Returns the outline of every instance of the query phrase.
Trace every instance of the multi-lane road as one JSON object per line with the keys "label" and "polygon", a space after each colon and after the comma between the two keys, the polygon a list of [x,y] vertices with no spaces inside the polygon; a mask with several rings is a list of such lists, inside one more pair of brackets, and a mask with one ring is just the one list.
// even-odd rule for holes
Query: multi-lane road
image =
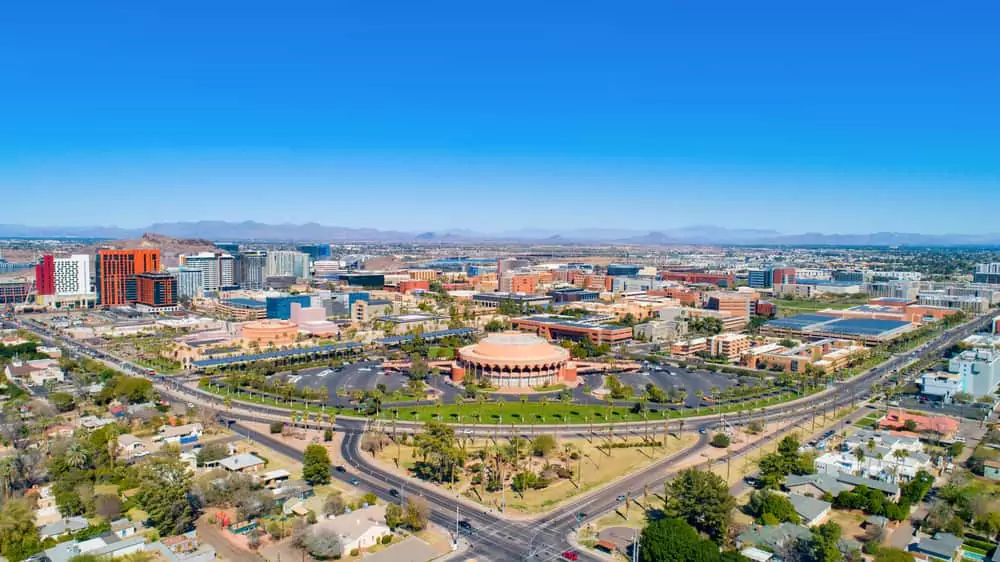
{"label": "multi-lane road", "polygon": [[[699,444],[642,470],[624,477],[603,488],[574,500],[553,511],[531,520],[513,520],[496,513],[472,506],[440,489],[413,484],[407,489],[407,482],[359,453],[358,445],[368,423],[365,419],[337,417],[337,428],[344,432],[340,455],[351,468],[349,473],[334,472],[334,476],[345,481],[356,476],[360,478],[361,487],[387,501],[398,501],[392,490],[419,494],[428,502],[433,523],[455,530],[457,521],[462,520],[469,524],[463,532],[471,544],[471,550],[462,555],[479,560],[555,560],[572,547],[568,537],[580,522],[580,513],[585,520],[614,509],[619,502],[617,498],[626,494],[636,497],[646,487],[657,492],[672,475],[671,467],[699,455],[706,440],[704,435]],[[913,351],[895,355],[886,362],[832,389],[744,416],[742,422],[765,416],[768,421],[787,420],[790,427],[808,417],[817,407],[830,408],[855,403],[867,397],[872,386],[893,372],[925,356],[938,354],[987,324],[993,315],[977,319],[948,331]],[[143,369],[63,337],[33,323],[29,324],[18,322],[16,326],[30,329],[49,341],[69,347],[71,351],[98,359],[131,373],[146,373]],[[250,421],[275,419],[277,409],[253,404],[241,403],[224,414],[234,419]],[[280,452],[299,459],[302,454],[292,447],[236,422],[235,429]],[[165,383],[164,377],[154,376],[158,389],[175,399],[200,401],[206,398],[191,389]],[[715,426],[719,419],[713,415],[687,419],[684,428],[695,430]],[[476,427],[474,433],[508,435],[512,432],[523,433],[527,428],[505,426],[500,428]],[[586,430],[577,426],[551,427],[546,430],[562,434],[578,434]],[[733,452],[736,457],[760,446],[758,442]],[[581,558],[591,558],[586,552],[579,552]]]}

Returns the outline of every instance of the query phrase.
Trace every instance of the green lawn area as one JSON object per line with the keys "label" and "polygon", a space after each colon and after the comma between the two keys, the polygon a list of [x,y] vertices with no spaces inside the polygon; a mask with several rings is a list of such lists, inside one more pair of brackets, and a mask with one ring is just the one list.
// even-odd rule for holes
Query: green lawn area
{"label": "green lawn area", "polygon": [[[579,424],[674,419],[703,415],[734,412],[771,406],[799,398],[797,393],[787,393],[765,399],[747,400],[741,403],[676,410],[658,409],[656,404],[647,404],[651,411],[646,414],[632,413],[631,407],[608,407],[604,405],[584,405],[551,401],[547,403],[537,402],[514,402],[492,401],[482,404],[474,403],[415,406],[395,408],[390,404],[384,405],[379,417],[390,419],[394,416],[403,421],[459,423],[466,424],[495,424],[502,419],[503,424]],[[305,407],[300,404],[291,405],[271,398],[263,398],[258,395],[248,396],[246,392],[239,394],[228,392],[225,387],[202,387],[202,389],[223,397],[229,396],[234,400],[272,406],[298,412],[307,412],[313,414],[351,415],[356,413],[352,410],[313,406]]]}
{"label": "green lawn area", "polygon": [[788,300],[781,298],[772,301],[778,306],[779,316],[784,317],[799,314],[814,312],[826,309],[844,309],[867,303],[870,298],[866,295],[861,297],[840,299],[832,301],[805,299],[794,299]]}
{"label": "green lawn area", "polygon": [[876,413],[872,413],[859,420],[852,425],[863,428],[874,428],[881,414]]}
{"label": "green lawn area", "polygon": [[[495,424],[501,421],[505,424],[577,424],[672,419],[719,413],[720,408],[708,406],[678,410],[659,410],[645,415],[633,413],[629,407],[609,407],[604,405],[589,405],[555,402],[544,404],[540,402],[487,402],[483,404],[473,403],[402,407],[394,414],[394,408],[387,404],[380,417],[390,418],[396,415],[401,421],[440,421],[448,423],[477,424]],[[758,408],[772,405],[798,398],[798,394],[787,394],[766,399],[721,406],[722,413],[733,412],[751,407]],[[655,405],[649,404],[650,409],[655,409]]]}

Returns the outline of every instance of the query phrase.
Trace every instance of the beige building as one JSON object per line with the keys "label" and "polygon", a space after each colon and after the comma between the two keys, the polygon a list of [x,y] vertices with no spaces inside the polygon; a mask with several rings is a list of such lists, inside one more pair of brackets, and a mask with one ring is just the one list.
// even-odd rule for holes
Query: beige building
{"label": "beige building", "polygon": [[688,358],[692,357],[701,352],[708,350],[708,341],[705,337],[696,338],[678,341],[672,344],[670,350],[671,355],[679,357]]}
{"label": "beige building", "polygon": [[712,337],[709,343],[710,345],[709,350],[712,355],[724,357],[731,361],[738,361],[750,348],[750,337],[744,334],[730,333],[723,333]]}
{"label": "beige building", "polygon": [[789,348],[776,344],[770,344],[750,349],[745,356],[745,363],[752,368],[775,370],[796,373],[804,372],[807,365],[811,365],[812,369],[829,373],[845,367],[859,354],[867,352],[865,347],[849,340],[831,338],[818,341],[805,343]]}

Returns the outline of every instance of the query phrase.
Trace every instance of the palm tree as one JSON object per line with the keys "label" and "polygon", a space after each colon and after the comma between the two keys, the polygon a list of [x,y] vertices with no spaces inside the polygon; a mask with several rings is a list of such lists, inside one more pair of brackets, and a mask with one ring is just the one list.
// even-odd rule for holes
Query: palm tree
{"label": "palm tree", "polygon": [[85,467],[89,459],[89,454],[85,447],[79,441],[75,441],[67,448],[65,455],[65,461],[68,466],[79,469]]}
{"label": "palm tree", "polygon": [[858,446],[854,451],[854,455],[857,460],[859,465],[859,469],[858,471],[860,476],[864,472],[862,468],[862,464],[865,458],[865,453],[862,447]]}
{"label": "palm tree", "polygon": [[3,497],[5,500],[9,497],[15,473],[13,463],[14,459],[11,457],[6,457],[0,460],[0,489],[2,489]]}

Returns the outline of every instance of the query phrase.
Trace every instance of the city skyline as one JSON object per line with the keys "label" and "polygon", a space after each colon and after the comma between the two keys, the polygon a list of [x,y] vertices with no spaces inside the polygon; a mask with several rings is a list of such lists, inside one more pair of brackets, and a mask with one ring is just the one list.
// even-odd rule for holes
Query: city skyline
{"label": "city skyline", "polygon": [[54,15],[29,5],[14,6],[0,29],[0,48],[20,55],[5,65],[6,78],[18,87],[2,89],[0,100],[9,111],[0,134],[0,187],[15,215],[4,222],[41,226],[108,225],[131,228],[159,222],[210,220],[307,223],[416,232],[461,229],[495,232],[524,228],[585,226],[656,231],[693,225],[772,229],[782,233],[955,232],[988,234],[1000,195],[1000,162],[996,161],[1000,84],[991,54],[1000,50],[1000,40],[990,27],[999,8],[983,1],[952,11],[930,3],[839,4],[834,11],[787,1],[760,5],[689,6],[642,3],[612,10],[591,6],[507,4],[503,11],[443,1],[434,11],[402,3],[386,7],[307,4],[294,12],[262,3],[84,8],[68,4]]}

